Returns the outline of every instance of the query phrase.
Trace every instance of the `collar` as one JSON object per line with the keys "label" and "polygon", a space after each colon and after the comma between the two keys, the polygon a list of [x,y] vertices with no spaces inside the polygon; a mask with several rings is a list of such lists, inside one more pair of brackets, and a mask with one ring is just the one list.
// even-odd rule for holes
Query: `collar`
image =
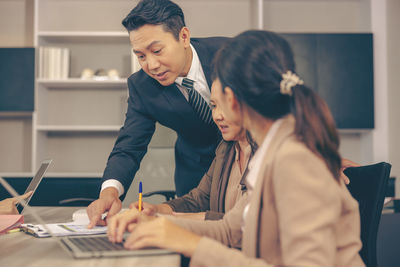
{"label": "collar", "polygon": [[[246,144],[248,145],[244,148],[243,153],[244,151],[244,155],[246,162],[250,157],[251,152],[251,148],[250,144]],[[239,161],[239,154],[241,149],[239,143],[240,142],[236,142],[234,146],[235,150],[235,161]]]}
{"label": "collar", "polygon": [[265,154],[268,149],[269,145],[271,142],[275,134],[278,130],[283,120],[284,119],[279,119],[274,122],[273,123],[265,137],[262,143],[257,150],[257,151],[254,156],[252,161],[248,164],[250,165],[248,167],[250,171],[254,166],[260,159],[258,159],[264,157]]}
{"label": "collar", "polygon": [[198,80],[198,76],[201,72],[201,66],[199,58],[197,53],[194,47],[190,43],[190,47],[192,51],[193,56],[192,59],[191,66],[188,73],[186,77],[177,77],[176,81],[174,82],[180,85],[182,84],[183,78],[187,78],[193,80],[193,81],[197,81]]}

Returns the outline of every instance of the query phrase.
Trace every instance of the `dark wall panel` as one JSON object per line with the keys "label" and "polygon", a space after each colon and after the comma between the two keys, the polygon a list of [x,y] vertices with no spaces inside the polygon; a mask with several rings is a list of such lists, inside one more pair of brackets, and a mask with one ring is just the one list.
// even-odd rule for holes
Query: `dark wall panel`
{"label": "dark wall panel", "polygon": [[295,59],[298,73],[308,86],[317,91],[322,98],[327,102],[333,114],[338,128],[345,129],[370,129],[374,128],[374,106],[373,83],[373,57],[372,34],[282,34],[282,36],[288,40],[291,45],[295,55]]}
{"label": "dark wall panel", "polygon": [[0,48],[0,111],[34,111],[34,80],[35,52],[34,48]]}
{"label": "dark wall panel", "polygon": [[[35,193],[30,202],[30,205],[35,206],[60,206],[59,201],[67,199],[80,198],[97,199],[100,189],[100,178],[47,178],[45,177],[39,185]],[[7,177],[6,180],[19,194],[23,194],[32,178],[19,178]],[[86,201],[74,201],[63,206],[86,206],[90,203]],[[2,185],[0,185],[0,200],[10,197],[10,195]]]}

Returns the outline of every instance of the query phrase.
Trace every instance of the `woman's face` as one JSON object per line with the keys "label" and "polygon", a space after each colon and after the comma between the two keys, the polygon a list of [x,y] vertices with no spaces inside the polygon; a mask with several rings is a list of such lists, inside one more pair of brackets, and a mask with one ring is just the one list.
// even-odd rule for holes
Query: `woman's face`
{"label": "woman's face", "polygon": [[237,141],[245,138],[245,131],[241,124],[241,121],[234,110],[230,108],[225,94],[222,92],[222,88],[219,79],[216,79],[212,85],[211,92],[210,105],[212,109],[212,114],[214,122],[215,122],[222,134],[223,139],[226,141]]}

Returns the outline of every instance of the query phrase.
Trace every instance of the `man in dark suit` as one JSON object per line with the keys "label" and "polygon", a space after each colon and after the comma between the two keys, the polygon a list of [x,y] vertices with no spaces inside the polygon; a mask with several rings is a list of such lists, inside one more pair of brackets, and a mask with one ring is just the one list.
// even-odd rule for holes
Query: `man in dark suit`
{"label": "man in dark suit", "polygon": [[215,149],[220,139],[219,131],[213,122],[208,104],[210,97],[212,62],[215,53],[227,39],[219,37],[209,38],[190,39],[190,33],[184,22],[184,15],[180,7],[168,0],[141,0],[122,22],[129,33],[131,44],[134,52],[137,56],[142,69],[129,77],[128,82],[129,91],[128,108],[125,121],[114,147],[109,157],[102,181],[102,187],[99,199],[91,203],[87,209],[90,220],[89,228],[99,224],[106,224],[101,218],[101,214],[108,210],[108,217],[117,213],[121,208],[120,196],[124,196],[130,185],[144,155],[155,129],[156,122],[175,130],[178,136],[175,146],[175,183],[177,195],[183,195],[196,186],[208,168],[214,156]]}

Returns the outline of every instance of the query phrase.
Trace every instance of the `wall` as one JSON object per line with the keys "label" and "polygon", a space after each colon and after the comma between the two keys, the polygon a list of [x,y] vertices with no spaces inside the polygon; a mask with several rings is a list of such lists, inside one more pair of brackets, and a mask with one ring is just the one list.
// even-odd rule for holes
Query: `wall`
{"label": "wall", "polygon": [[33,0],[0,0],[0,47],[20,47],[33,46]]}
{"label": "wall", "polygon": [[389,160],[392,164],[392,176],[397,176],[397,196],[400,197],[400,121],[399,117],[400,111],[400,107],[399,103],[400,99],[400,54],[400,33],[399,29],[400,25],[400,19],[399,15],[400,9],[400,1],[396,0],[387,0],[387,30],[388,44],[387,48],[388,56],[388,91],[389,93],[388,98],[389,134]]}
{"label": "wall", "polygon": [[[383,103],[388,109],[388,130],[383,130],[383,134],[372,136],[376,132],[381,132],[380,128],[373,131],[356,133],[352,132],[341,133],[341,152],[343,156],[364,164],[383,159],[393,164],[392,175],[400,177],[400,156],[399,145],[400,127],[397,116],[400,110],[397,100],[400,96],[400,92],[397,88],[400,83],[399,70],[399,54],[400,34],[398,30],[400,24],[400,20],[397,15],[400,10],[400,2],[395,0],[266,0],[262,3],[264,7],[264,29],[285,32],[371,32],[373,28],[371,4],[386,4],[387,43],[387,55],[387,88],[382,88],[388,92],[387,103]],[[208,0],[204,1],[196,0],[181,0],[176,2],[181,5],[186,15],[186,21],[192,32],[192,36],[228,35],[232,36],[248,28],[255,28],[255,10],[256,0]],[[18,46],[33,46],[33,0],[0,0],[0,47]],[[380,140],[389,144],[380,155],[376,155]],[[400,190],[400,181],[398,181],[398,195]],[[228,12],[224,9],[229,4]],[[381,91],[375,91],[379,95]]]}

